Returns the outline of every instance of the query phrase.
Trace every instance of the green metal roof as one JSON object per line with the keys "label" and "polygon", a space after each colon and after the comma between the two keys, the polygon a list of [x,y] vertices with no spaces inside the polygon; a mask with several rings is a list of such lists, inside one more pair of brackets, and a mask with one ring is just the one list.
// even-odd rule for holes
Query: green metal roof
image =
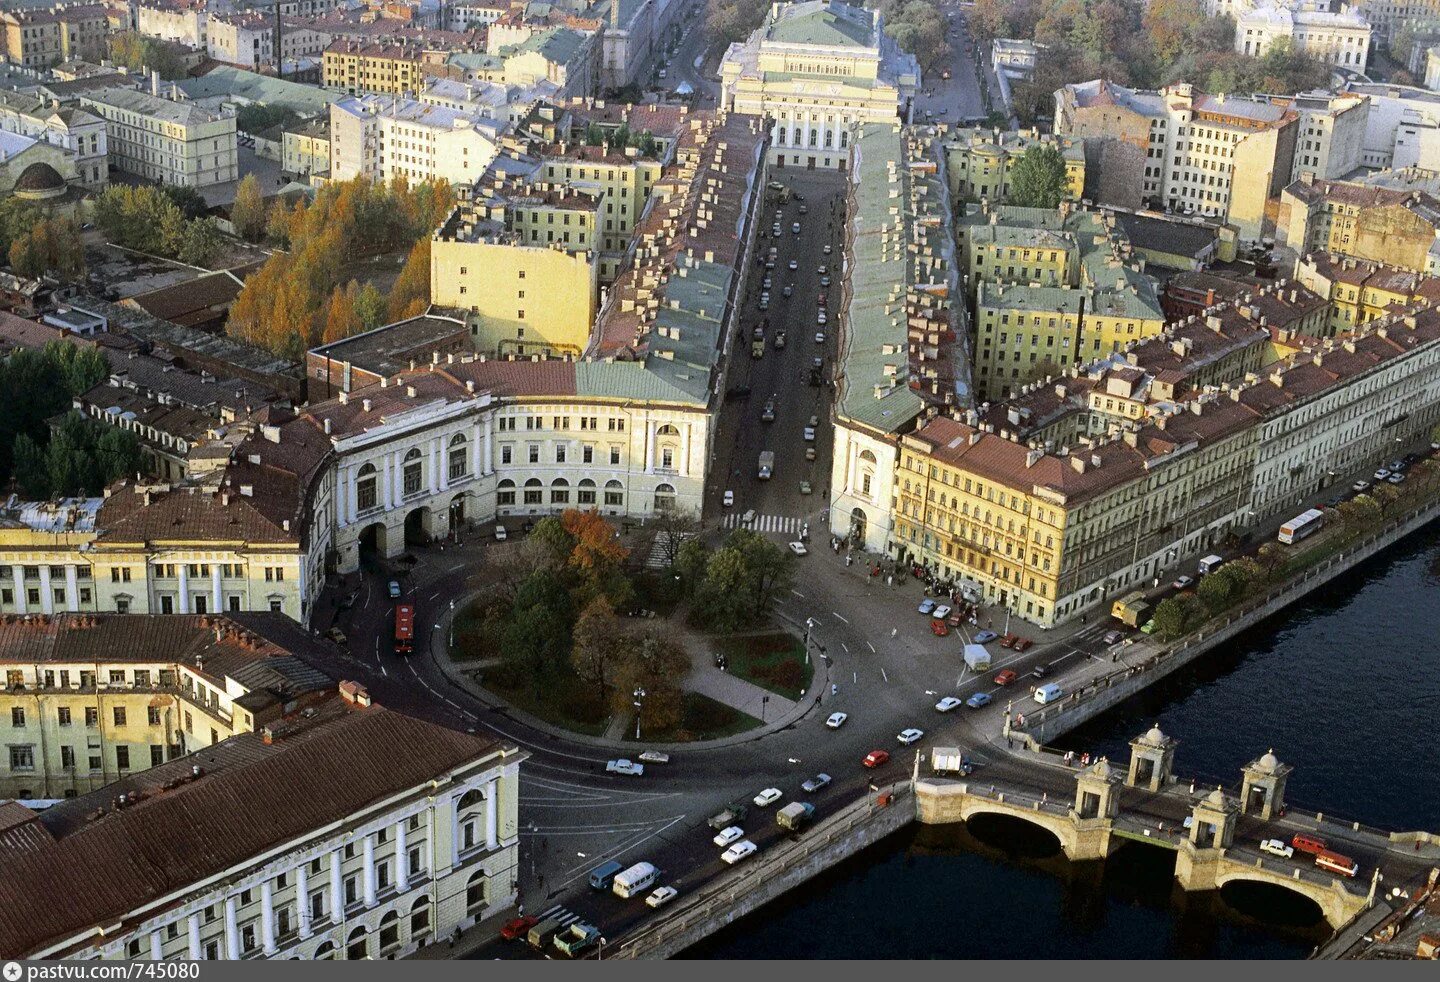
{"label": "green metal roof", "polygon": [[196,101],[216,97],[229,97],[263,105],[288,108],[303,116],[309,116],[328,111],[328,107],[342,97],[341,93],[330,92],[315,86],[291,82],[229,66],[222,65],[197,78],[183,80],[176,83],[189,98]]}
{"label": "green metal roof", "polygon": [[806,0],[803,2],[779,5],[766,30],[766,39],[779,43],[842,47],[872,47],[874,43],[873,14],[862,8],[827,0]]}

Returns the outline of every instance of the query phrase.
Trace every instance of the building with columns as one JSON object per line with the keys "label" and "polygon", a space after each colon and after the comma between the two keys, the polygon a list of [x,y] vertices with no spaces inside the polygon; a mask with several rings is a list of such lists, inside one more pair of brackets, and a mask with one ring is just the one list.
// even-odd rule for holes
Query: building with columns
{"label": "building with columns", "polygon": [[774,2],[764,23],[746,40],[729,46],[721,65],[721,108],[765,117],[771,124],[771,162],[778,166],[844,168],[849,162],[849,143],[860,124],[910,118],[912,100],[922,78],[917,61],[885,34],[881,14],[837,0],[805,0],[789,3]]}
{"label": "building with columns", "polygon": [[151,960],[328,959],[398,959],[513,905],[517,883],[519,766],[527,755],[513,747],[379,707],[357,683],[343,682],[332,698],[210,747],[203,756],[165,762],[94,792],[38,812],[12,802],[0,806],[0,957]]}

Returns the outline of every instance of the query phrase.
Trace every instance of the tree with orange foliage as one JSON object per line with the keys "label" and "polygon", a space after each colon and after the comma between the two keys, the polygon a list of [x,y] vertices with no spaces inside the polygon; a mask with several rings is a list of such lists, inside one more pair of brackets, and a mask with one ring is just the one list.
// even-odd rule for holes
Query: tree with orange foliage
{"label": "tree with orange foliage", "polygon": [[423,314],[430,304],[431,288],[430,277],[431,241],[427,235],[415,243],[400,274],[392,288],[388,309],[391,320],[396,321]]}
{"label": "tree with orange foliage", "polygon": [[327,311],[322,340],[326,344],[346,338],[363,330],[363,324],[356,310],[355,301],[359,291],[358,283],[352,279],[345,289],[336,287],[331,296]]}
{"label": "tree with orange foliage", "polygon": [[566,509],[560,517],[561,525],[574,541],[567,564],[586,573],[613,569],[625,560],[629,552],[619,541],[615,527],[594,510]]}

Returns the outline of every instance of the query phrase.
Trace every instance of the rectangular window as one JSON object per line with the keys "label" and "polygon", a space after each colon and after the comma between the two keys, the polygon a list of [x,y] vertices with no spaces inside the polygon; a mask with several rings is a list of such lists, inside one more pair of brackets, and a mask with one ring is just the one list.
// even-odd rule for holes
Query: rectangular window
{"label": "rectangular window", "polygon": [[61,751],[61,762],[63,768],[73,769],[75,765],[75,758],[74,747],[67,745],[62,745],[60,749]]}
{"label": "rectangular window", "polygon": [[9,762],[11,771],[34,771],[34,752],[32,746],[26,745],[24,746],[10,746],[9,751]]}
{"label": "rectangular window", "polygon": [[12,707],[11,712],[11,727],[22,728],[26,725],[26,715],[23,707]]}
{"label": "rectangular window", "polygon": [[93,728],[98,726],[98,707],[85,707],[85,722],[87,727]]}
{"label": "rectangular window", "polygon": [[64,727],[68,727],[72,725],[72,717],[71,708],[62,706],[57,709],[57,717],[58,725]]}
{"label": "rectangular window", "polygon": [[127,716],[125,707],[113,707],[113,719],[115,727],[122,727],[126,725],[127,721]]}
{"label": "rectangular window", "polygon": [[151,766],[158,766],[164,762],[164,747],[160,744],[150,744],[150,750]]}
{"label": "rectangular window", "polygon": [[127,770],[130,766],[129,747],[122,745],[115,746],[115,756],[117,768],[123,770]]}

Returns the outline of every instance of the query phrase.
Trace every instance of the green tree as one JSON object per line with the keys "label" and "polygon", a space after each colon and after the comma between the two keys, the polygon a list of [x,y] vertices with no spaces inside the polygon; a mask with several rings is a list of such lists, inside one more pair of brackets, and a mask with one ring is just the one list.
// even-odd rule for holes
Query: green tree
{"label": "green tree", "polygon": [[386,303],[383,296],[373,283],[367,282],[359,291],[355,300],[355,310],[362,324],[366,330],[371,330],[383,325],[386,319]]}
{"label": "green tree", "polygon": [[534,543],[546,568],[556,572],[567,564],[576,541],[566,529],[558,516],[549,516],[538,521],[527,537]]}
{"label": "green tree", "polygon": [[13,446],[13,462],[15,478],[25,498],[29,500],[43,500],[49,498],[50,484],[45,452],[29,434],[22,433],[15,440]]}
{"label": "green tree", "polygon": [[727,546],[738,549],[745,561],[747,590],[750,600],[750,614],[757,618],[768,614],[773,607],[775,597],[789,590],[793,582],[793,567],[791,554],[764,536],[747,529],[737,529],[727,538]]}
{"label": "green tree", "polygon": [[631,704],[636,688],[645,690],[640,712],[644,725],[660,729],[670,729],[679,723],[683,712],[683,691],[678,683],[690,671],[689,659],[683,650],[654,628],[641,631],[638,636],[630,638],[625,646],[612,697],[617,711],[624,712],[633,708]]}
{"label": "green tree", "polygon": [[179,208],[183,216],[188,220],[192,220],[204,217],[209,213],[210,206],[203,196],[193,188],[187,186],[173,185],[161,185],[161,190],[169,200]]}
{"label": "green tree", "polygon": [[1164,600],[1156,607],[1153,617],[1157,634],[1170,641],[1180,637],[1196,626],[1203,615],[1203,607],[1194,595],[1175,595]]}
{"label": "green tree", "polygon": [[224,246],[224,236],[213,219],[205,218],[195,221],[189,222],[182,233],[176,255],[181,262],[200,267],[210,267]]}
{"label": "green tree", "polygon": [[1031,145],[1011,167],[1010,189],[1007,200],[1009,204],[1025,207],[1055,209],[1066,196],[1068,189],[1068,179],[1063,156],[1057,147],[1049,143]]}
{"label": "green tree", "polygon": [[57,367],[66,390],[72,396],[81,395],[106,379],[109,374],[109,366],[99,348],[79,346],[71,342],[57,340],[49,342],[42,350],[43,355]]}
{"label": "green tree", "polygon": [[692,607],[692,616],[701,623],[722,631],[736,630],[750,620],[750,605],[747,594],[748,571],[745,557],[739,549],[727,546],[714,552],[706,563],[704,579],[698,588]]}
{"label": "green tree", "polygon": [[266,207],[258,179],[251,172],[241,180],[237,188],[235,199],[231,208],[231,221],[237,235],[249,242],[258,242],[265,232],[266,222]]}
{"label": "green tree", "polygon": [[693,593],[703,580],[710,553],[710,549],[697,537],[686,540],[680,545],[673,568],[682,578],[682,583],[687,593]]}
{"label": "green tree", "polygon": [[542,691],[545,683],[566,660],[571,649],[571,632],[574,615],[570,595],[554,575],[546,571],[537,571],[520,584],[511,610],[511,616],[502,636],[502,654],[506,659],[529,675],[537,695]]}

